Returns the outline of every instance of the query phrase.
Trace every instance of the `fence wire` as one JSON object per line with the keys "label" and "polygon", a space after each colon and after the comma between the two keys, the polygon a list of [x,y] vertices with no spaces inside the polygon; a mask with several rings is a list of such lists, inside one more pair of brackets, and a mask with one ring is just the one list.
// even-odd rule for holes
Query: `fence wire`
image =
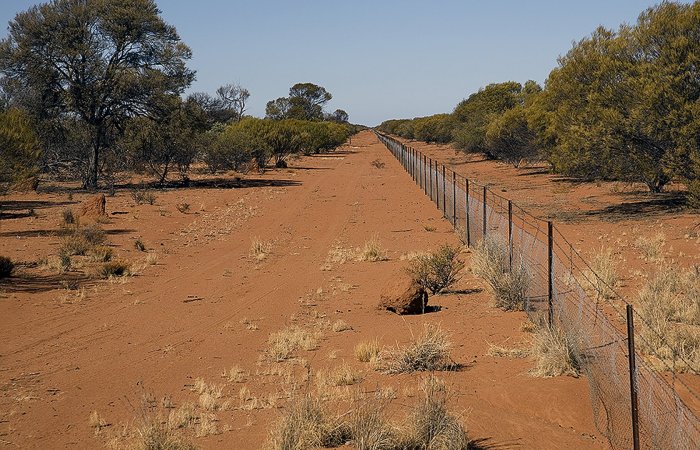
{"label": "fence wire", "polygon": [[[493,192],[486,186],[465,178],[415,150],[388,136],[375,132],[381,141],[401,163],[417,184],[451,223],[464,242],[472,247],[487,237],[507,242],[513,260],[523,264],[532,280],[526,294],[525,310],[530,318],[537,323],[546,319],[575,338],[583,356],[583,370],[589,383],[593,414],[596,426],[614,449],[633,449],[631,388],[628,345],[623,310],[627,302],[618,295],[602,296],[596,288],[602,281],[587,262],[551,224],[533,216],[507,199]],[[673,386],[647,363],[643,356],[635,352],[637,362],[635,375],[638,399],[638,420],[640,449],[700,449],[700,421],[684,403],[674,388],[676,383],[698,399],[692,388],[675,377]],[[635,332],[635,340],[644,340],[643,336]],[[645,317],[635,314],[643,324]]]}

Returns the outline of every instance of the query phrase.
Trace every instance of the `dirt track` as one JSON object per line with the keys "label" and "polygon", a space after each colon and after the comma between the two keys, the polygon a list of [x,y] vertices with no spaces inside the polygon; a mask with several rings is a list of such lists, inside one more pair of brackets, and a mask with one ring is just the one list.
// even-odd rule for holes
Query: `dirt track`
{"label": "dirt track", "polygon": [[[352,139],[352,144],[334,153],[292,161],[289,169],[269,172],[259,178],[264,186],[238,189],[190,189],[159,193],[156,205],[134,206],[126,191],[108,199],[107,211],[122,211],[103,226],[120,257],[138,262],[145,256],[133,248],[138,237],[158,256],[158,263],[123,282],[88,281],[82,300],[72,291],[56,288],[52,277],[37,283],[35,270],[25,269],[0,285],[0,442],[11,448],[94,448],[119,434],[120,425],[141,417],[144,394],[159,399],[169,394],[176,405],[198,399],[191,389],[197,378],[224,385],[224,395],[231,407],[216,413],[218,433],[195,439],[195,444],[210,448],[258,448],[285,402],[283,377],[272,369],[282,366],[300,378],[306,369],[298,363],[261,361],[269,334],[293,323],[324,331],[318,350],[300,353],[313,371],[346,363],[364,372],[363,391],[392,386],[397,396],[392,405],[397,419],[410,409],[422,375],[385,376],[354,360],[353,345],[377,337],[385,345],[408,342],[425,322],[439,323],[453,334],[453,360],[465,366],[461,371],[439,374],[453,390],[452,409],[462,413],[470,435],[500,448],[608,448],[593,424],[586,380],[567,377],[539,379],[528,376],[532,360],[487,357],[489,343],[515,346],[528,338],[520,329],[525,314],[502,312],[494,308],[482,282],[465,273],[458,287],[460,294],[431,297],[431,303],[443,307],[438,312],[406,318],[375,310],[381,288],[407,264],[400,256],[458,241],[448,224],[370,131]],[[0,253],[27,262],[54,251],[59,238],[32,231],[56,229],[66,194],[40,194],[9,198],[14,202],[42,201],[36,218],[0,219]],[[360,247],[374,236],[388,252],[389,262],[330,261],[329,250]],[[259,409],[248,409],[238,390],[247,385],[253,397],[282,397]],[[252,238],[272,242],[269,257],[259,261],[249,255]],[[227,382],[220,373],[236,363],[248,373],[243,383]],[[110,424],[96,435],[87,420],[95,410]],[[335,333],[327,325],[341,318],[353,329]],[[192,213],[182,215],[174,206],[184,201],[192,205]],[[375,158],[386,164],[382,169],[370,165]]]}

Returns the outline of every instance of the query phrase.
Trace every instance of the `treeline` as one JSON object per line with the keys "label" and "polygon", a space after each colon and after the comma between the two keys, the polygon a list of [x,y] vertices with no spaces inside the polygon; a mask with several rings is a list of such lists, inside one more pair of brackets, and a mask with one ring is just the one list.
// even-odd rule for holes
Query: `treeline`
{"label": "treeline", "polygon": [[289,97],[277,100],[279,112],[264,119],[255,119],[245,114],[249,91],[235,84],[222,85],[214,94],[200,93],[184,96],[183,92],[194,81],[195,73],[186,66],[192,52],[181,40],[175,29],[163,21],[154,0],[84,0],[54,0],[19,13],[9,25],[9,35],[0,43],[0,188],[36,179],[41,172],[65,179],[80,179],[87,188],[113,184],[117,173],[134,170],[152,176],[162,184],[175,175],[186,181],[193,164],[205,164],[209,171],[263,169],[268,163],[283,167],[288,154],[324,152],[341,145],[357,128],[348,123],[348,114],[341,110],[326,114],[322,107],[333,97],[324,88],[310,83],[298,83],[291,88]]}
{"label": "treeline", "polygon": [[700,1],[689,4],[665,2],[641,13],[636,24],[621,26],[616,32],[600,27],[589,36],[576,43],[550,74],[543,89],[532,80],[525,83],[510,82],[490,84],[459,103],[452,113],[407,120],[389,120],[378,126],[380,130],[407,138],[442,143],[451,142],[463,152],[476,152],[517,165],[524,161],[547,160],[554,172],[585,180],[615,180],[645,183],[651,192],[661,192],[672,179],[686,184],[691,204],[700,206],[700,78]]}

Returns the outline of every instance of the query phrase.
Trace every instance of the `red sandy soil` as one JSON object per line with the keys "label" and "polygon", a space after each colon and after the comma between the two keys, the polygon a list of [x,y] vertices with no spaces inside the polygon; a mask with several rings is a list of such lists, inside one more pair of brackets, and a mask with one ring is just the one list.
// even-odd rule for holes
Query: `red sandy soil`
{"label": "red sandy soil", "polygon": [[[392,418],[399,420],[413,409],[425,374],[385,375],[356,360],[352,350],[357,343],[377,338],[385,346],[408,343],[428,323],[439,324],[452,335],[452,359],[464,367],[459,371],[437,373],[451,389],[450,409],[461,414],[470,436],[498,448],[585,449],[608,448],[607,441],[594,429],[586,378],[560,377],[545,379],[530,377],[533,360],[488,357],[489,345],[525,346],[531,335],[520,330],[526,315],[496,310],[484,283],[465,271],[456,289],[462,293],[430,297],[442,309],[425,315],[402,317],[375,309],[381,290],[408,265],[402,255],[460,242],[449,225],[371,131],[353,137],[351,144],[331,154],[294,159],[288,168],[246,177],[238,188],[194,188],[158,191],[155,205],[135,205],[127,189],[107,199],[108,222],[102,225],[117,256],[137,266],[137,275],[111,282],[81,276],[90,267],[63,274],[41,267],[21,266],[11,278],[0,282],[0,442],[8,448],[97,448],[112,442],[125,443],[124,425],[138,425],[150,411],[143,404],[159,404],[168,395],[175,407],[199,400],[193,389],[197,378],[220,385],[227,407],[214,413],[217,431],[199,438],[191,427],[181,431],[202,448],[260,448],[295,387],[299,391],[315,389],[314,373],[346,364],[363,374],[363,380],[352,387],[331,388],[341,403],[357,390],[372,392],[391,387],[396,398],[391,403]],[[14,194],[1,198],[0,253],[26,263],[57,253],[62,209],[76,205],[88,195],[57,190],[35,194]],[[562,203],[574,212],[578,203],[596,211],[616,196],[646,197],[641,194],[609,194],[604,187],[551,182],[548,175],[512,176],[521,172],[493,163],[472,161],[462,164],[464,171],[503,186],[504,194],[533,207]],[[672,256],[685,249],[685,263],[697,258],[697,241],[681,235],[690,231],[694,216],[663,212],[650,219],[624,218],[622,222],[604,222],[593,214],[582,228],[572,226],[565,230],[582,248],[633,240],[631,221],[641,230],[663,229]],[[317,350],[297,352],[296,360],[276,363],[265,357],[268,335],[293,324],[323,333]],[[334,261],[328,251],[361,247],[374,236],[387,251],[388,262]],[[264,260],[250,256],[252,240],[270,242],[270,252]],[[246,372],[239,383],[220,376],[235,364]],[[155,265],[145,264],[147,254],[134,248],[136,238],[158,259]],[[88,419],[94,410],[108,425],[97,432]],[[79,290],[68,290],[59,284],[67,278],[78,278]],[[353,328],[337,333],[330,326],[340,318]],[[431,148],[435,155],[451,156],[446,148]],[[182,214],[175,206],[187,202],[191,210]],[[386,165],[381,169],[370,164],[375,158]],[[468,266],[469,252],[460,255]],[[250,395],[238,394],[245,385]]]}

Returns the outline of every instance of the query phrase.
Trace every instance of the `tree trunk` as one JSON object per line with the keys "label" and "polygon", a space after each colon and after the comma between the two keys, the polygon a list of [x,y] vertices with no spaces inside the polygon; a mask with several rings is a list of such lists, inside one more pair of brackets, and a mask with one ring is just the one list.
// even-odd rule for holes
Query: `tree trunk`
{"label": "tree trunk", "polygon": [[86,179],[85,187],[90,190],[96,190],[97,188],[98,177],[99,167],[99,152],[100,150],[99,143],[94,143],[93,146],[89,161],[88,176],[87,181]]}

